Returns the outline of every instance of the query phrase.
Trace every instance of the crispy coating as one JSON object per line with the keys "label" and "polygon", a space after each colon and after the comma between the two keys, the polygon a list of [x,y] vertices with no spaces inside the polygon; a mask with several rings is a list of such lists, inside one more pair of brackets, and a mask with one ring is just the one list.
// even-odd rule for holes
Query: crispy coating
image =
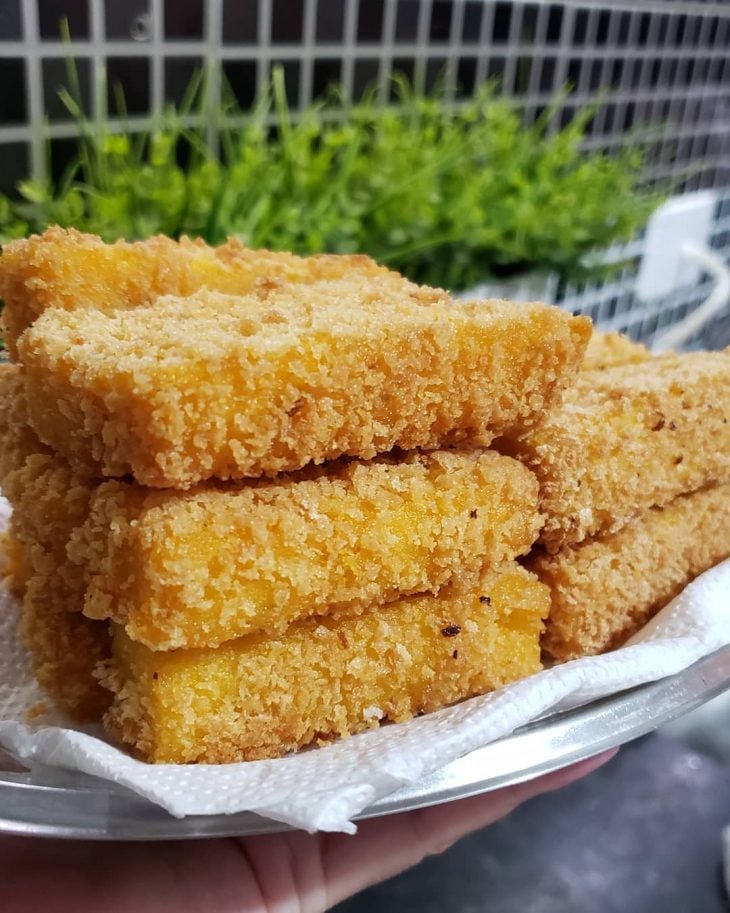
{"label": "crispy coating", "polygon": [[[59,568],[66,562],[66,546],[72,531],[87,519],[90,497],[97,486],[95,481],[74,473],[65,461],[40,441],[28,424],[28,413],[21,367],[13,365],[0,372],[0,481],[4,494],[14,509],[12,520],[14,534],[25,544],[38,544],[53,555]],[[82,574],[78,568],[70,565],[59,573],[81,580]],[[83,591],[80,582],[77,587],[79,608]]]}
{"label": "crispy coating", "polygon": [[653,508],[619,531],[561,551],[553,557],[543,553],[528,560],[527,565],[551,590],[552,605],[543,640],[545,651],[556,660],[563,661],[602,652],[621,645],[685,587],[693,578],[730,555],[730,484],[678,497],[665,508]]}
{"label": "crispy coating", "polygon": [[107,244],[96,236],[54,226],[39,235],[5,244],[0,259],[0,295],[5,301],[4,319],[6,342],[12,358],[17,356],[17,339],[49,306],[72,310],[87,306],[109,312],[153,303],[160,295],[188,296],[204,288],[235,294],[245,294],[270,283],[285,282],[307,283],[323,279],[334,279],[354,274],[388,276],[397,283],[399,277],[363,255],[341,256],[323,255],[304,258],[287,253],[249,250],[233,239],[213,249],[200,240],[181,239],[177,241],[161,236],[144,241]]}
{"label": "crispy coating", "polygon": [[77,477],[63,460],[53,456],[27,425],[27,412],[20,368],[9,366],[0,370],[0,470],[3,492],[13,506],[10,531],[5,545],[10,583],[22,598],[20,632],[31,658],[34,673],[40,685],[72,719],[78,722],[99,721],[111,698],[93,676],[94,669],[110,652],[108,625],[85,618],[81,613],[84,589],[84,571],[68,561],[66,547],[72,530],[86,519],[95,483]]}
{"label": "crispy coating", "polygon": [[582,373],[560,407],[553,411],[539,428],[518,441],[502,441],[499,448],[525,462],[538,475],[541,491],[541,507],[547,518],[539,540],[552,552],[601,532],[614,531],[650,507],[666,505],[678,495],[730,480],[730,350],[655,357],[649,361]]}
{"label": "crispy coating", "polygon": [[20,467],[28,456],[35,454],[49,454],[51,449],[42,443],[28,423],[28,415],[23,375],[19,366],[3,363],[0,367],[0,485],[4,488],[7,475]]}
{"label": "crispy coating", "polygon": [[350,463],[255,485],[230,483],[219,489],[209,485],[186,492],[144,490],[135,485],[113,482],[102,484],[94,496],[88,522],[74,533],[67,553],[88,578],[84,613],[93,618],[109,618],[125,625],[127,635],[155,650],[212,646],[258,630],[277,635],[296,619],[366,609],[414,593],[435,592],[451,580],[474,584],[483,567],[528,552],[542,521],[537,509],[537,480],[521,463],[493,452],[445,451],[363,463]]}
{"label": "crispy coating", "polygon": [[[127,624],[128,633],[155,649],[214,645],[257,629],[279,631],[297,617],[361,608],[395,599],[407,592],[435,591],[453,577],[472,578],[488,563],[525,553],[535,539],[541,520],[536,508],[537,484],[531,473],[515,461],[492,452],[414,454],[373,463],[332,466],[267,483],[201,487],[187,493],[147,491],[129,483],[98,483],[75,475],[62,459],[30,448],[6,479],[5,492],[15,507],[14,522],[21,540],[42,545],[68,589],[66,604],[96,618],[110,617]],[[66,560],[70,538],[72,561]]]}
{"label": "crispy coating", "polygon": [[97,483],[77,477],[60,458],[44,454],[33,454],[26,458],[22,465],[6,477],[3,492],[13,507],[12,524],[14,532],[20,542],[32,549],[37,567],[50,581],[56,578],[66,589],[64,600],[67,610],[82,611],[85,586],[85,571],[68,560],[67,548],[72,532],[87,520],[91,499]]}
{"label": "crispy coating", "polygon": [[26,556],[26,550],[14,531],[11,518],[11,525],[0,534],[0,577],[14,594],[21,597],[25,591],[28,579],[31,572]]}
{"label": "crispy coating", "polygon": [[374,727],[384,720],[402,721],[505,684],[540,670],[539,638],[549,603],[549,592],[518,565],[511,564],[485,572],[478,588],[464,592],[449,586],[435,596],[415,596],[364,614],[298,622],[277,639],[251,635],[214,649],[154,653],[116,629],[113,638],[113,660],[102,680],[114,693],[114,702],[104,721],[110,733],[149,761],[217,763],[273,757],[306,746]]}
{"label": "crispy coating", "polygon": [[31,571],[23,597],[20,629],[22,638],[30,654],[34,674],[41,688],[76,722],[98,722],[111,702],[108,690],[103,688],[94,676],[94,671],[101,662],[107,660],[110,654],[109,628],[107,624],[89,619],[73,609],[76,605],[68,603],[75,598],[74,590],[68,586],[63,577],[55,573],[53,556],[39,546],[24,546],[30,554],[29,562]]}
{"label": "crispy coating", "polygon": [[[11,523],[14,557],[24,581],[20,631],[30,655],[34,673],[41,687],[73,719],[80,722],[98,721],[109,703],[109,696],[92,675],[96,665],[110,654],[108,624],[86,618],[82,614],[85,579],[84,570],[68,560],[66,549],[72,530],[86,519],[95,483],[76,477],[64,462],[47,454],[34,453],[27,456],[19,467],[6,476],[3,490],[14,507]],[[18,582],[17,571],[12,580]]]}
{"label": "crispy coating", "polygon": [[594,329],[593,333],[587,347],[582,367],[586,370],[593,370],[605,368],[620,364],[626,364],[643,362],[653,357],[651,353],[643,344],[635,342],[625,335],[617,332],[602,332]]}
{"label": "crispy coating", "polygon": [[267,476],[346,455],[368,459],[392,449],[432,449],[530,426],[555,402],[576,371],[590,333],[590,321],[543,305],[500,302],[453,302],[443,293],[413,285],[395,290],[389,280],[377,277],[274,289],[267,300],[203,293],[188,299],[166,298],[152,307],[108,315],[92,310],[70,312],[50,308],[22,337],[19,352],[25,367],[31,422],[42,439],[68,458],[74,468],[115,478],[131,473],[143,486],[187,488],[201,480]]}

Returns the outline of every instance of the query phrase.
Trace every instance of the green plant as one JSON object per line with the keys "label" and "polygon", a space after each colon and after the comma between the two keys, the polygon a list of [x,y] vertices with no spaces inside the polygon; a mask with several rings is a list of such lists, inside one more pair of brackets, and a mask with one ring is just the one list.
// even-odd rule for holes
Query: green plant
{"label": "green plant", "polygon": [[[56,223],[95,232],[110,240],[118,237],[141,238],[157,233],[198,235],[215,244],[232,234],[249,246],[291,250],[297,253],[362,251],[419,281],[463,289],[488,277],[538,268],[570,276],[584,270],[589,252],[633,236],[657,202],[657,196],[641,192],[642,154],[638,146],[614,156],[582,152],[582,143],[594,109],[585,109],[558,133],[547,129],[562,101],[561,97],[531,126],[524,126],[518,111],[486,84],[468,102],[456,108],[446,104],[440,91],[428,98],[418,94],[402,79],[396,81],[396,103],[388,106],[373,91],[355,105],[335,92],[294,117],[289,110],[282,73],[277,71],[251,113],[240,112],[225,87],[220,109],[207,108],[206,75],[195,77],[181,106],[168,108],[148,131],[114,133],[104,118],[93,124],[84,117],[71,67],[68,88],[60,94],[79,126],[78,155],[56,183],[27,180],[18,185],[19,201],[0,197],[0,232],[5,239]],[[220,127],[220,142],[213,146],[208,141],[211,122]]]}

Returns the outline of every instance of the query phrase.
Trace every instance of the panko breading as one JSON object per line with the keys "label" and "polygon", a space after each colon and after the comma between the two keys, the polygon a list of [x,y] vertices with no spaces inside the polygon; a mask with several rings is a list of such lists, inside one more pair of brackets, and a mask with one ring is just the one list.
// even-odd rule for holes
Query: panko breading
{"label": "panko breading", "polygon": [[16,596],[22,597],[24,592],[31,572],[26,556],[26,550],[13,529],[11,520],[10,526],[0,534],[0,578]]}
{"label": "panko breading", "polygon": [[34,672],[39,684],[73,719],[83,722],[99,720],[109,701],[109,695],[94,678],[92,673],[97,664],[109,655],[108,624],[88,619],[82,615],[85,580],[84,570],[68,560],[66,549],[72,530],[87,519],[90,499],[95,487],[94,483],[75,476],[63,461],[46,454],[29,454],[19,467],[6,474],[3,490],[14,508],[11,523],[16,552],[21,556],[25,582],[21,612],[21,636],[29,651]]}
{"label": "panko breading", "polygon": [[[82,524],[88,516],[89,500],[98,483],[73,473],[66,462],[40,441],[28,424],[28,414],[22,370],[14,365],[0,372],[0,484],[13,509],[12,523],[15,535],[24,543],[36,543],[53,554],[60,568],[66,558],[66,545],[73,529]],[[67,572],[76,578],[80,578],[80,571],[70,564]]]}
{"label": "panko breading", "polygon": [[[62,577],[53,573],[53,557],[39,547],[23,546],[34,556],[29,560],[32,567],[22,601],[20,628],[22,638],[29,652],[34,673],[41,688],[76,722],[98,722],[110,703],[110,696],[94,676],[95,669],[110,656],[109,625],[86,618],[68,602],[76,596]],[[43,566],[50,568],[50,574],[43,571]]]}
{"label": "panko breading", "polygon": [[552,591],[552,605],[543,640],[545,651],[556,660],[563,661],[597,653],[620,646],[684,588],[694,577],[730,556],[730,484],[679,497],[663,509],[654,507],[619,531],[562,551],[553,556],[542,554],[528,560],[527,565]]}
{"label": "panko breading", "polygon": [[[147,491],[129,483],[97,483],[74,474],[63,460],[31,448],[15,457],[21,465],[7,475],[5,492],[15,507],[14,523],[23,542],[40,543],[69,592],[66,604],[97,618],[111,617],[128,625],[128,633],[156,649],[212,645],[261,628],[278,631],[297,617],[365,607],[398,598],[405,593],[436,590],[453,577],[469,579],[487,563],[527,552],[542,522],[536,508],[537,482],[520,463],[491,452],[443,452],[327,467],[267,483],[200,487],[187,493]],[[68,561],[68,544],[75,530],[74,540]]]}
{"label": "panko breading", "polygon": [[92,675],[98,663],[110,655],[108,625],[83,617],[84,571],[68,561],[66,547],[72,530],[86,519],[95,482],[77,477],[61,459],[52,455],[27,425],[27,412],[20,368],[14,366],[0,369],[0,474],[3,491],[13,507],[8,543],[11,583],[22,598],[20,630],[39,684],[69,716],[78,722],[99,721],[111,698]]}
{"label": "panko breading", "polygon": [[2,363],[0,367],[0,486],[5,486],[5,480],[9,473],[19,468],[28,456],[35,454],[51,454],[51,449],[42,443],[28,423],[28,413],[25,395],[25,387],[22,371],[19,366]]}
{"label": "panko breading", "polygon": [[516,564],[488,570],[477,589],[465,592],[447,586],[436,596],[414,596],[365,614],[298,622],[277,639],[251,635],[210,650],[155,652],[129,639],[120,628],[114,631],[112,661],[102,682],[114,692],[114,702],[104,721],[111,734],[135,749],[147,761],[218,763],[274,757],[299,748],[377,726],[383,720],[401,721],[504,685],[541,669],[539,639],[549,604],[549,590]]}
{"label": "panko breading", "polygon": [[4,244],[0,264],[0,295],[5,301],[4,320],[7,346],[13,359],[17,354],[17,339],[49,306],[72,310],[82,307],[92,307],[107,312],[151,304],[161,295],[189,296],[204,288],[234,294],[245,294],[269,283],[285,282],[306,283],[349,276],[387,276],[394,282],[401,281],[398,274],[381,267],[365,255],[300,257],[291,254],[247,249],[233,239],[213,249],[201,241],[184,238],[179,241],[160,236],[145,241],[105,243],[97,236],[52,226],[42,234]]}
{"label": "panko breading", "polygon": [[643,344],[635,342],[625,335],[617,332],[602,332],[594,329],[593,333],[587,347],[582,367],[585,370],[601,369],[621,364],[639,363],[652,358],[652,354]]}
{"label": "panko breading", "polygon": [[714,483],[730,482],[730,350],[657,357],[642,363],[616,366],[580,374],[561,406],[551,412],[539,428],[518,441],[502,441],[499,448],[525,462],[538,476],[541,490],[541,507],[547,518],[539,540],[552,552],[598,533],[614,531],[650,507],[666,505],[676,497]]}
{"label": "panko breading", "polygon": [[202,480],[269,476],[345,455],[367,459],[396,447],[406,450],[465,444],[517,428],[528,429],[554,404],[577,370],[590,334],[590,321],[544,305],[501,302],[453,302],[443,293],[414,286],[396,291],[388,280],[372,278],[273,289],[268,299],[202,293],[189,299],[168,298],[151,307],[108,315],[92,310],[69,312],[56,308],[48,309],[22,337],[18,351],[25,370],[31,423],[41,438],[68,458],[74,468],[111,477],[131,475],[144,486],[186,488]]}
{"label": "panko breading", "polygon": [[96,489],[96,483],[76,476],[60,458],[36,453],[26,458],[20,467],[6,475],[3,491],[13,507],[12,526],[14,533],[21,542],[37,554],[36,563],[43,562],[43,571],[49,579],[58,578],[68,590],[64,600],[68,610],[81,612],[83,606],[85,571],[68,560],[67,548],[72,532],[88,519],[91,497]]}
{"label": "panko breading", "polygon": [[436,592],[450,580],[473,584],[484,567],[528,552],[541,525],[536,478],[518,462],[491,452],[443,452],[329,467],[302,476],[253,485],[231,483],[220,488],[202,487],[186,492],[144,490],[135,485],[113,482],[102,484],[94,496],[89,521],[75,532],[67,552],[88,579],[83,612],[92,618],[110,618],[125,625],[128,636],[158,650],[213,646],[258,630],[277,635],[296,619],[366,609],[415,593]]}

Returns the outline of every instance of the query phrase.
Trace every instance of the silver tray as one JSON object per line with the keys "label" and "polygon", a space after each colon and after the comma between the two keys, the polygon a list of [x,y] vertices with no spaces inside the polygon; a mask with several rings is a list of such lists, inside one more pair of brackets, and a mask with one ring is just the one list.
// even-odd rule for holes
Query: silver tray
{"label": "silver tray", "polygon": [[[363,819],[392,814],[467,797],[522,782],[635,739],[697,707],[730,688],[730,646],[698,662],[680,674],[624,692],[571,711],[547,717],[462,758],[412,786],[402,788],[369,806],[358,818]],[[34,764],[31,770],[0,770],[0,833],[83,839],[139,840],[180,839],[269,833],[288,829],[283,825],[246,812],[231,815],[175,817],[121,786],[83,774]]]}

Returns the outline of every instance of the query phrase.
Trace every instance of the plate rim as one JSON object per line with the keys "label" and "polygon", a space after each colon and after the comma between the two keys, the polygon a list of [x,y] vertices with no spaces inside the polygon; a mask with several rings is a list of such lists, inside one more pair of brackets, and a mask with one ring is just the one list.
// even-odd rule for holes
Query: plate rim
{"label": "plate rim", "polygon": [[[681,672],[533,722],[449,764],[412,785],[402,787],[372,804],[352,820],[360,821],[413,810],[478,795],[526,781],[623,744],[648,733],[730,689],[730,644],[689,666]],[[257,835],[292,830],[289,825],[246,811],[223,815],[191,815],[179,819],[129,789],[89,775],[37,765],[23,772],[0,771],[0,834],[72,839],[149,841]],[[514,758],[531,758],[515,766]]]}

